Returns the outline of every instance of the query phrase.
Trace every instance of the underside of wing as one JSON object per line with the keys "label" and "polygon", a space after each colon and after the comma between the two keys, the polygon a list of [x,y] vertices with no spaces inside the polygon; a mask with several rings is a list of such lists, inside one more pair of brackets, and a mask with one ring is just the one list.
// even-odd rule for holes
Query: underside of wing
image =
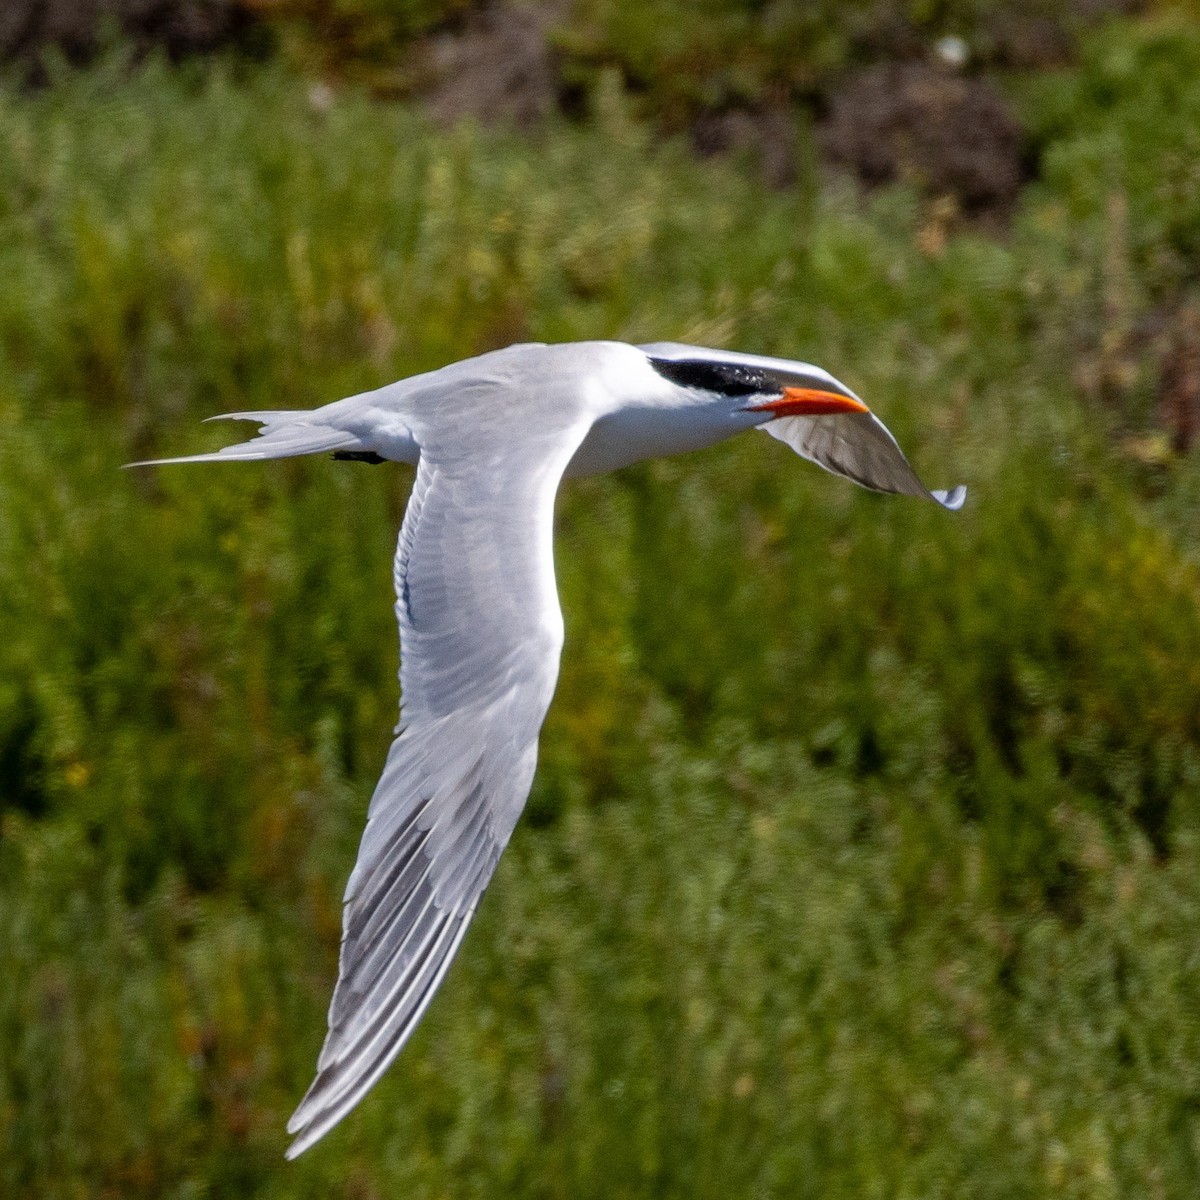
{"label": "underside of wing", "polygon": [[515,748],[506,735],[506,713],[494,704],[459,713],[431,724],[405,727],[394,743],[371,805],[371,814],[346,896],[339,978],[329,1013],[329,1029],[314,1082],[287,1127],[296,1137],[287,1154],[293,1158],[317,1140],[358,1103],[395,1057],[414,1030],[449,967],[528,793],[536,762],[536,729]]}
{"label": "underside of wing", "polygon": [[538,733],[555,686],[563,627],[555,592],[551,543],[554,495],[563,469],[582,437],[583,429],[505,459],[503,472],[460,471],[422,457],[398,544],[395,577],[401,640],[402,721],[372,801],[357,861],[346,891],[340,969],[316,1079],[287,1127],[296,1136],[287,1156],[294,1157],[320,1138],[363,1097],[408,1040],[445,974],[524,805],[535,770]]}
{"label": "underside of wing", "polygon": [[789,445],[794,451],[832,473],[843,476],[864,487],[877,491],[928,498],[951,510],[961,508],[967,491],[962,485],[949,490],[931,491],[922,483],[886,426],[870,412],[858,412],[827,416],[789,416],[771,420],[759,428]]}

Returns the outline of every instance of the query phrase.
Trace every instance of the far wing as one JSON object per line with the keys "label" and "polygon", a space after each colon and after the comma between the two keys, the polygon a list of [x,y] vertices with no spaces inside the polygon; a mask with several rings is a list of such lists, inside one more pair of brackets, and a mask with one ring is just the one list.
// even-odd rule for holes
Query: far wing
{"label": "far wing", "polygon": [[952,511],[961,508],[967,491],[962,485],[948,491],[931,491],[921,482],[886,426],[870,412],[823,416],[787,416],[770,421],[759,427],[790,446],[797,453],[832,473],[844,476],[869,489],[932,499]]}
{"label": "far wing", "polygon": [[316,1079],[287,1127],[296,1137],[287,1154],[294,1157],[320,1138],[358,1102],[396,1056],[426,1009],[450,963],[526,800],[535,770],[538,734],[556,683],[564,629],[553,579],[552,530],[554,496],[565,465],[582,439],[583,429],[549,438],[532,437],[482,470],[422,457],[401,532],[395,562],[396,608],[401,630],[402,722],[373,797],[357,861],[346,890],[340,969]]}

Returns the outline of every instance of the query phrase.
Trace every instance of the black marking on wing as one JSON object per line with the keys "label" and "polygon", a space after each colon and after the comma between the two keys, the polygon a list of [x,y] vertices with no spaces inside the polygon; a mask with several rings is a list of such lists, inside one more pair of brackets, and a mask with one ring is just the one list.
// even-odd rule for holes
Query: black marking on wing
{"label": "black marking on wing", "polygon": [[727,396],[740,396],[775,393],[782,390],[763,369],[746,365],[706,360],[680,360],[649,357],[650,363],[660,375],[678,385],[712,392]]}

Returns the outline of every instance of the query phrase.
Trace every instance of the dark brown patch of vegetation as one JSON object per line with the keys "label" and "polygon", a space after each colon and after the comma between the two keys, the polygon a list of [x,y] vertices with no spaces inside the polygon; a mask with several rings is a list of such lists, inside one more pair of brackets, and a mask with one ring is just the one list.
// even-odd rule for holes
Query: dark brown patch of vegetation
{"label": "dark brown patch of vegetation", "polygon": [[1012,204],[1022,183],[1022,130],[1008,103],[987,80],[961,76],[939,66],[917,61],[880,64],[852,73],[831,96],[828,116],[819,130],[822,149],[832,161],[851,170],[864,183],[874,186],[903,180],[932,195],[952,195],[968,211],[1003,209]]}
{"label": "dark brown patch of vegetation", "polygon": [[174,59],[190,53],[212,51],[246,33],[254,20],[242,0],[5,0],[0,7],[0,57],[35,67],[46,50],[55,49],[73,64],[89,60],[107,35],[116,32],[132,40],[138,48],[162,47]]}

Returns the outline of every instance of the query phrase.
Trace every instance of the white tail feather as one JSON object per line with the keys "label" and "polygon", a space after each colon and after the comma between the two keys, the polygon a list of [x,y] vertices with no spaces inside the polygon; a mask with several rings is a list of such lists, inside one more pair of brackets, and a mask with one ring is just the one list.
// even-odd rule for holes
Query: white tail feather
{"label": "white tail feather", "polygon": [[337,450],[367,450],[360,438],[354,434],[325,425],[309,424],[302,419],[313,414],[303,410],[296,412],[287,411],[221,414],[220,419],[241,419],[262,422],[264,427],[255,438],[208,453],[142,461],[125,464],[129,467],[186,463],[230,461],[260,461]]}
{"label": "white tail feather", "polygon": [[277,425],[298,422],[302,423],[313,416],[313,410],[260,410],[217,414],[204,418],[205,422],[228,420],[237,420],[254,421],[264,426]]}

